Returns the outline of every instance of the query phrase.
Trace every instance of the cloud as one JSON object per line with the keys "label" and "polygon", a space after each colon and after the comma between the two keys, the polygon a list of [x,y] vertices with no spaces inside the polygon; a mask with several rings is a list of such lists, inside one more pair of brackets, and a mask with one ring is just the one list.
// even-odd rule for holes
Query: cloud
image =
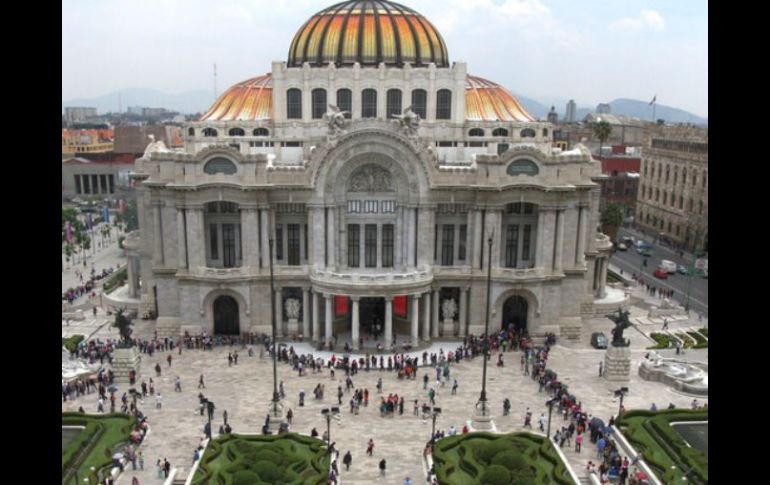
{"label": "cloud", "polygon": [[659,12],[652,10],[643,9],[637,18],[624,17],[610,24],[609,29],[614,32],[637,32],[648,29],[658,32],[662,32],[665,28],[665,23],[663,18]]}

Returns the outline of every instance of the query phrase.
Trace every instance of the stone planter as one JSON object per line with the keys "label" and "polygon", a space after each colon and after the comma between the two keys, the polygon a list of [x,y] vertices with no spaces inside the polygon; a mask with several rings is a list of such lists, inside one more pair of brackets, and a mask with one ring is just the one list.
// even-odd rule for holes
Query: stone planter
{"label": "stone planter", "polygon": [[112,368],[114,375],[114,381],[117,383],[129,383],[129,371],[134,370],[137,381],[140,377],[141,356],[136,346],[129,348],[116,348],[113,352]]}

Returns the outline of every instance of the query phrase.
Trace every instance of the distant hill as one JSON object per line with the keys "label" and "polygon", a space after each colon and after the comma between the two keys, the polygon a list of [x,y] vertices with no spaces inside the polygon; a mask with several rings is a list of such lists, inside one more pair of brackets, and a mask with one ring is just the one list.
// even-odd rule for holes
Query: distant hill
{"label": "distant hill", "polygon": [[204,90],[187,91],[175,94],[168,94],[154,89],[142,88],[130,88],[93,98],[84,98],[68,100],[62,103],[62,114],[65,107],[81,106],[96,107],[99,114],[118,111],[118,93],[120,93],[120,103],[124,113],[129,106],[138,106],[158,108],[165,108],[169,110],[187,114],[206,111],[214,101],[213,92]]}
{"label": "distant hill", "polygon": [[[612,114],[629,116],[640,118],[646,120],[651,120],[652,116],[652,108],[648,102],[623,98],[610,101],[611,111]],[[708,124],[708,119],[704,118],[681,109],[659,104],[655,106],[655,118],[664,120],[668,123],[683,123]]]}
{"label": "distant hill", "polygon": [[546,119],[547,114],[550,110],[550,106],[546,106],[546,105],[534,100],[518,94],[514,94],[514,95],[529,113],[536,119]]}

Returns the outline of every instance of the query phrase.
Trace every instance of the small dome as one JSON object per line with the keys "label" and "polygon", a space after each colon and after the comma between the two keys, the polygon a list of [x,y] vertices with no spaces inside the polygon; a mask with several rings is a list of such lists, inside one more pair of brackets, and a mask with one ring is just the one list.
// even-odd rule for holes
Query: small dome
{"label": "small dome", "polygon": [[198,121],[247,121],[273,119],[272,102],[272,74],[265,74],[234,85],[218,98],[208,111]]}
{"label": "small dome", "polygon": [[502,86],[482,78],[469,75],[466,78],[466,97],[465,118],[469,121],[509,121],[526,122],[535,120],[512,94]]}
{"label": "small dome", "polygon": [[320,65],[332,62],[341,65],[351,65],[357,62],[363,65],[377,65],[382,62],[392,65],[401,65],[408,62],[416,66],[426,66],[433,62],[438,67],[449,67],[447,48],[441,36],[432,24],[420,14],[409,8],[388,0],[357,0],[338,3],[313,15],[296,33],[289,50],[288,67],[299,67],[305,62]]}

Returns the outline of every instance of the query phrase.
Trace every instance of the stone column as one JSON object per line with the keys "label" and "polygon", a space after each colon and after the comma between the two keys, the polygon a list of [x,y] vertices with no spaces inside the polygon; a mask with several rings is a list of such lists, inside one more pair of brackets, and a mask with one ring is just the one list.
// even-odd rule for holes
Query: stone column
{"label": "stone column", "polygon": [[129,296],[134,297],[138,296],[136,291],[138,286],[135,261],[136,263],[136,255],[130,254],[127,259],[127,265]]}
{"label": "stone column", "polygon": [[[261,260],[263,268],[269,268],[270,263],[269,258],[269,241],[271,234],[269,221],[270,211],[269,206],[264,206],[260,209],[262,245]],[[273,257],[275,257],[275,248],[273,248]]]}
{"label": "stone column", "polygon": [[284,326],[283,319],[282,291],[282,288],[276,286],[275,291],[275,295],[276,303],[275,301],[276,313],[276,334],[279,336],[283,336],[284,332],[283,331]]}
{"label": "stone column", "polygon": [[193,270],[198,268],[205,267],[206,255],[205,235],[203,215],[203,210],[201,206],[193,207],[188,207],[186,212],[187,222],[187,239],[188,247],[189,269]]}
{"label": "stone column", "polygon": [[309,288],[305,287],[301,290],[303,291],[302,308],[303,319],[302,334],[305,339],[310,339],[310,319],[309,296]]}
{"label": "stone column", "polygon": [[178,251],[178,269],[187,269],[187,253],[185,227],[185,209],[182,207],[177,207],[177,238],[179,250]]}
{"label": "stone column", "polygon": [[376,224],[376,249],[377,253],[376,262],[376,268],[381,269],[382,267],[382,234],[383,236],[382,224]]}
{"label": "stone column", "polygon": [[458,334],[461,336],[467,335],[467,316],[468,294],[468,287],[461,287],[460,290],[459,315],[459,330]]}
{"label": "stone column", "polygon": [[419,236],[418,253],[418,264],[422,266],[433,265],[435,258],[434,252],[435,218],[435,212],[433,208],[424,207],[419,209],[419,227],[417,231]]}
{"label": "stone column", "polygon": [[480,210],[476,209],[472,211],[474,220],[473,233],[473,241],[472,245],[473,257],[471,266],[474,268],[482,268],[481,254],[483,243],[482,236],[482,214]]}
{"label": "stone column", "polygon": [[256,271],[258,267],[259,258],[258,243],[257,207],[243,207],[242,205],[241,210],[242,238],[241,236],[242,248],[242,264],[249,271]]}
{"label": "stone column", "polygon": [[606,284],[608,265],[608,261],[607,257],[602,257],[601,259],[600,272],[601,270],[600,277],[599,287],[600,293],[600,298],[604,298],[606,295]]}
{"label": "stone column", "polygon": [[315,291],[313,291],[312,296],[312,336],[312,340],[317,342],[321,339],[320,330],[320,325],[319,302],[319,294]]}
{"label": "stone column", "polygon": [[427,291],[423,296],[423,341],[430,341],[430,325],[431,293]]}
{"label": "stone column", "polygon": [[325,302],[325,342],[327,346],[332,339],[333,321],[333,315],[332,308],[334,295],[328,294],[324,294]]}
{"label": "stone column", "polygon": [[418,337],[419,315],[419,303],[420,295],[412,295],[412,311],[411,334],[411,344],[416,347],[419,343]]}
{"label": "stone column", "polygon": [[154,257],[153,261],[155,266],[163,266],[164,264],[163,246],[162,223],[162,203],[160,202],[153,203],[154,208],[153,212],[154,212]]}
{"label": "stone column", "polygon": [[[556,226],[556,218],[554,209],[550,208],[544,208],[542,220],[543,225],[542,232],[542,245],[539,241],[538,250],[542,251],[542,261],[544,270],[550,273],[553,269],[554,260],[553,259],[554,253],[555,235],[554,230]],[[538,222],[540,225],[540,220]]]}
{"label": "stone column", "polygon": [[310,256],[310,264],[313,266],[324,267],[324,244],[325,239],[324,220],[324,207],[311,206],[309,209],[309,221],[308,226],[309,232]]}
{"label": "stone column", "polygon": [[404,221],[404,207],[399,205],[396,210],[397,216],[394,233],[394,238],[395,254],[394,267],[401,269],[405,266],[404,250],[403,249],[405,228]]}
{"label": "stone column", "polygon": [[439,338],[439,290],[434,288],[433,292],[432,303],[432,335],[434,339]]}
{"label": "stone column", "polygon": [[564,221],[565,215],[565,211],[561,209],[556,211],[555,212],[555,250],[554,263],[553,267],[555,272],[561,272],[562,268],[564,230],[565,225]]}
{"label": "stone column", "polygon": [[535,267],[539,269],[545,269],[545,260],[546,248],[544,247],[545,237],[545,211],[541,205],[538,209],[538,215],[536,232],[535,255]]}
{"label": "stone column", "polygon": [[501,244],[502,238],[502,209],[498,208],[487,210],[487,214],[492,216],[490,219],[490,223],[493,228],[493,244],[491,249],[492,265],[497,267],[504,266],[501,264],[502,256]]}
{"label": "stone column", "polygon": [[385,348],[388,352],[393,341],[393,330],[392,332],[393,323],[392,319],[393,313],[393,296],[386,296],[385,299]]}
{"label": "stone column", "polygon": [[577,246],[575,262],[576,266],[583,266],[585,263],[585,250],[586,230],[588,222],[587,219],[588,212],[587,207],[580,205],[578,208],[578,221],[577,242]]}
{"label": "stone column", "polygon": [[335,221],[335,214],[336,208],[332,206],[327,208],[327,228],[326,232],[327,246],[327,266],[332,269],[335,269],[337,264],[336,259],[336,241],[335,232],[336,228]]}
{"label": "stone column", "polygon": [[415,220],[417,212],[417,207],[411,207],[406,209],[407,225],[408,229],[407,234],[407,267],[414,267],[415,263],[416,247],[415,243],[416,227],[416,222]]}
{"label": "stone column", "polygon": [[356,296],[351,296],[352,304],[352,324],[351,333],[352,345],[354,350],[359,350],[359,328],[360,324],[359,319],[359,303],[360,297]]}

